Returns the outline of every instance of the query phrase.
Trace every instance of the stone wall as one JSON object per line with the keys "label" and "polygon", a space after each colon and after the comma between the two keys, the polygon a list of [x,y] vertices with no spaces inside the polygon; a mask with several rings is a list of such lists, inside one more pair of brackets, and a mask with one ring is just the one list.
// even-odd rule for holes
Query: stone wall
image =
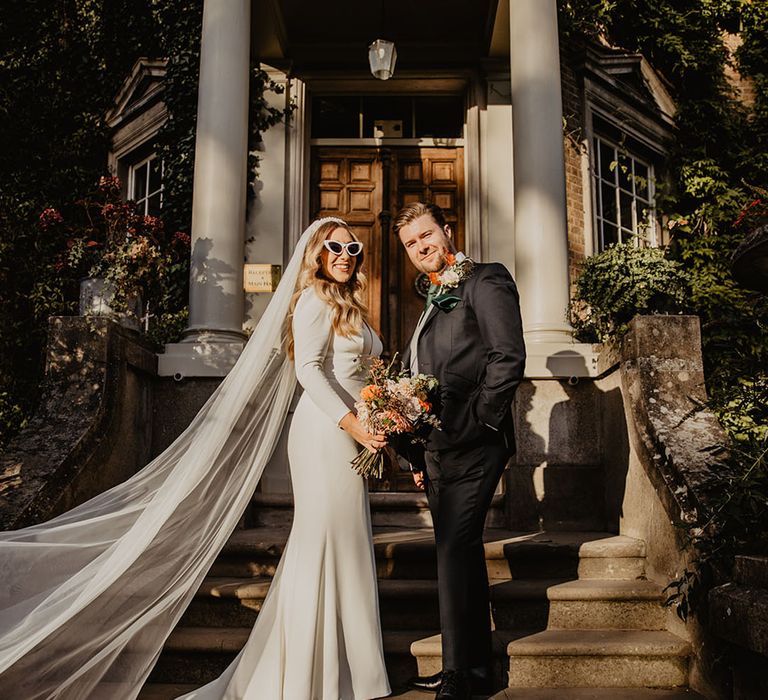
{"label": "stone wall", "polygon": [[566,379],[524,380],[517,391],[514,404],[517,447],[515,458],[507,473],[506,487],[508,507],[508,525],[515,530],[549,530],[616,531],[619,522],[609,523],[606,518],[600,421],[602,396],[591,379],[582,379],[574,383]]}
{"label": "stone wall", "polygon": [[182,434],[222,380],[218,378],[200,377],[183,379],[178,381],[170,377],[158,377],[153,384],[153,398],[151,422],[152,426],[151,457],[155,457],[164,451],[178,436]]}
{"label": "stone wall", "polygon": [[46,520],[79,504],[129,477],[150,460],[152,381],[156,371],[156,356],[139,334],[104,318],[52,317],[50,323],[43,397],[38,410],[28,425],[0,454],[0,530],[15,529]]}
{"label": "stone wall", "polygon": [[[704,407],[707,397],[702,363],[699,319],[693,316],[641,316],[632,321],[629,332],[618,348],[606,348],[600,359],[601,376],[596,383],[606,396],[609,391],[620,390],[621,402],[615,405],[615,420],[624,419],[627,442],[605,440],[606,491],[613,506],[619,503],[619,530],[621,534],[645,540],[647,549],[647,576],[663,585],[678,577],[690,563],[691,552],[686,546],[686,530],[680,526],[700,523],[712,494],[715,470],[722,469],[719,456],[708,447],[726,442],[726,435],[714,416]],[[667,615],[668,630],[691,641],[694,652],[690,668],[690,686],[709,698],[728,697],[728,678],[717,661],[723,647],[706,625],[707,613],[684,624],[670,608]],[[603,407],[604,425],[611,419]]]}

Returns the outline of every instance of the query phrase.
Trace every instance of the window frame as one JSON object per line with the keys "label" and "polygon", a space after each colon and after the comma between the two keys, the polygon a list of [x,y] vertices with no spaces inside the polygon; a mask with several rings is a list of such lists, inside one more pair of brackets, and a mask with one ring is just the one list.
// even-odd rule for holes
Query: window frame
{"label": "window frame", "polygon": [[665,159],[666,155],[665,141],[654,138],[643,130],[644,124],[635,125],[630,120],[631,110],[618,108],[615,104],[610,111],[598,95],[586,90],[585,95],[586,127],[582,144],[585,164],[589,177],[588,195],[585,199],[585,232],[591,232],[585,242],[588,256],[604,251],[603,233],[598,220],[599,177],[596,166],[595,136],[648,167],[648,198],[650,206],[648,235],[643,235],[636,231],[631,235],[636,246],[642,244],[654,247],[660,247],[666,244],[663,216],[659,216],[656,205],[656,182],[666,177]]}
{"label": "window frame", "polygon": [[[148,210],[151,198],[159,194],[160,200],[160,209],[162,211],[164,195],[164,160],[155,152],[152,153],[137,161],[128,165],[128,178],[127,199],[135,202],[140,209],[140,213],[145,216],[151,215]],[[160,185],[158,189],[149,192],[150,183],[151,163],[155,159],[160,159]],[[137,197],[136,188],[136,175],[143,167],[147,167],[146,186],[146,190],[141,197]]]}
{"label": "window frame", "polygon": [[[659,247],[659,232],[655,201],[655,165],[650,158],[645,158],[629,146],[624,145],[599,131],[593,130],[590,139],[590,164],[593,205],[593,223],[595,251],[600,253],[606,249],[604,230],[604,224],[609,223],[617,228],[618,243],[622,244],[632,240],[638,248],[643,242],[650,247]],[[605,208],[603,204],[603,183],[613,188],[616,217],[612,222],[604,216]],[[635,169],[636,163],[645,166],[647,173],[647,202],[638,196]],[[632,184],[632,193],[625,189],[620,181],[619,170],[622,165],[618,159],[623,156],[630,161],[632,171],[629,177]],[[623,225],[621,199],[621,193],[631,195],[631,228]],[[611,164],[615,164],[610,173],[610,181],[602,171],[602,150],[605,146],[613,150]],[[648,204],[648,212],[646,233],[642,232],[638,204]]]}
{"label": "window frame", "polygon": [[[434,93],[428,92],[394,92],[390,93],[364,92],[352,95],[345,92],[328,91],[314,95],[309,107],[310,117],[309,136],[311,144],[345,143],[378,141],[399,142],[405,145],[418,145],[448,143],[455,145],[456,141],[462,139],[466,125],[467,113],[466,94],[456,91]],[[366,122],[374,120],[365,109],[365,100],[376,98],[402,98],[410,101],[409,109],[410,129],[400,137],[375,137],[365,133]],[[313,124],[317,100],[327,99],[331,100],[335,98],[351,98],[357,100],[357,133],[353,135],[331,137],[327,136],[316,136]],[[460,105],[461,123],[456,136],[416,136],[419,129],[417,123],[417,99],[454,99]]]}

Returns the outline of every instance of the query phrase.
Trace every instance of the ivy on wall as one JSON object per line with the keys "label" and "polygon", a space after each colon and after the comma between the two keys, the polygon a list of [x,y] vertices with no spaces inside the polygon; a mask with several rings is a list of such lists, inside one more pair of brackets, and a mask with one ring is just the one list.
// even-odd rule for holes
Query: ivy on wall
{"label": "ivy on wall", "polygon": [[[168,118],[157,137],[156,149],[164,161],[164,203],[162,216],[166,229],[191,234],[193,182],[202,14],[202,3],[198,0],[156,3],[155,12],[164,51],[168,58],[163,96],[168,112]],[[253,199],[258,171],[258,150],[263,132],[283,120],[293,107],[288,103],[283,110],[270,106],[267,93],[283,94],[284,87],[274,82],[259,65],[251,66],[249,83],[248,206]],[[188,297],[188,264],[177,266],[170,276],[156,323],[150,335],[158,344],[175,341],[186,325]]]}
{"label": "ivy on wall", "polygon": [[48,316],[74,312],[78,281],[70,278],[55,264],[67,243],[56,228],[45,229],[38,225],[40,215],[48,206],[82,196],[94,187],[105,168],[108,141],[102,117],[138,55],[156,55],[158,48],[151,5],[129,1],[65,0],[31,3],[20,0],[7,0],[0,15],[0,225],[0,441],[19,429],[36,404],[41,377]]}
{"label": "ivy on wall", "polygon": [[[65,211],[69,205],[90,196],[107,166],[108,135],[103,118],[119,88],[139,56],[169,58],[164,96],[170,117],[158,136],[157,147],[165,160],[163,225],[170,246],[190,231],[202,0],[51,0],[33,3],[8,0],[0,17],[0,280],[0,446],[22,427],[38,401],[48,320],[51,315],[76,313],[79,280],[60,264],[73,230],[66,220],[62,226],[41,225],[41,214],[51,207]],[[162,283],[162,290],[152,307],[153,317],[149,338],[159,344],[175,340],[186,324],[189,261],[178,256]],[[249,193],[253,193],[261,134],[291,110],[269,107],[266,92],[283,92],[258,66],[252,67],[250,84]]]}
{"label": "ivy on wall", "polygon": [[[198,0],[186,0],[175,3],[164,3],[157,8],[157,15],[168,61],[164,93],[164,99],[170,116],[158,136],[158,147],[165,161],[164,183],[168,204],[164,206],[163,217],[167,226],[188,231],[191,223],[195,131],[196,123],[202,15],[202,3]],[[248,191],[250,202],[254,193],[254,183],[258,176],[258,150],[263,132],[283,120],[292,110],[292,104],[279,109],[269,105],[268,92],[283,94],[284,87],[270,79],[267,73],[257,65],[251,67],[250,76]]]}

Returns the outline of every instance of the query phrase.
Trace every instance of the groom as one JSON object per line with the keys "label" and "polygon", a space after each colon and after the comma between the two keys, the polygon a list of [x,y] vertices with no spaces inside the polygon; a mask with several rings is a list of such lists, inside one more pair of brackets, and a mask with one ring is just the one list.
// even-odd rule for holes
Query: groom
{"label": "groom", "polygon": [[479,264],[456,251],[442,210],[434,204],[415,203],[402,208],[392,225],[414,267],[431,277],[428,301],[403,357],[403,365],[414,374],[419,372],[436,376],[439,381],[439,398],[435,405],[442,427],[429,431],[424,448],[409,447],[404,449],[417,485],[426,491],[435,531],[442,644],[443,671],[435,676],[412,679],[411,686],[424,690],[437,690],[436,700],[466,700],[473,692],[491,694],[492,661],[488,582],[482,538],[485,517],[505,465],[516,450],[511,403],[524,374],[525,354],[517,288],[507,269],[499,263]]}

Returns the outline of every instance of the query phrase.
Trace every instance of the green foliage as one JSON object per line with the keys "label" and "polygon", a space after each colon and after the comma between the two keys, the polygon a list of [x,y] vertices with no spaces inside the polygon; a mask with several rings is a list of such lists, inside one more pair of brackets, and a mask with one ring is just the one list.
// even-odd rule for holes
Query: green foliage
{"label": "green foliage", "polygon": [[[0,186],[0,390],[0,446],[16,431],[37,404],[49,315],[77,313],[78,275],[88,270],[62,265],[62,259],[73,253],[66,243],[72,237],[66,226],[39,226],[39,216],[49,208],[65,210],[89,196],[94,184],[105,172],[108,141],[103,116],[138,57],[169,57],[164,97],[170,116],[158,139],[158,149],[165,160],[163,222],[166,240],[172,258],[152,295],[149,337],[159,344],[176,340],[183,329],[187,313],[189,259],[178,255],[177,243],[190,232],[200,35],[202,0],[110,0],[67,0],[37,3],[8,0],[0,17]],[[281,92],[257,66],[251,70],[250,173],[253,186],[260,133],[282,119],[287,110],[273,109],[266,104],[265,91]],[[112,264],[107,275],[126,280],[130,266]],[[126,248],[122,260],[131,259]]]}
{"label": "green foliage", "polygon": [[192,187],[193,181],[195,134],[196,129],[202,7],[200,0],[187,0],[177,3],[164,2],[156,4],[156,16],[167,62],[163,98],[169,115],[158,136],[158,150],[164,161],[163,183],[164,193],[163,218],[167,228],[189,232],[191,227]]}
{"label": "green foliage", "polygon": [[[197,0],[184,0],[183,2],[158,4],[156,13],[168,60],[164,92],[164,100],[168,110],[168,119],[158,135],[158,149],[164,159],[164,174],[163,179],[167,204],[164,204],[163,217],[167,227],[188,232],[191,227],[195,134],[196,124],[202,14],[202,3]],[[250,70],[249,103],[248,184],[249,201],[253,196],[259,161],[257,154],[263,132],[283,120],[294,108],[287,104],[283,110],[269,105],[269,93],[283,94],[284,88],[270,79],[267,73],[256,64]]]}
{"label": "green foliage", "polygon": [[[689,542],[695,557],[693,567],[670,585],[670,601],[685,619],[705,597],[710,583],[727,574],[733,555],[741,551],[768,551],[764,533],[768,530],[768,481],[765,454],[768,419],[768,298],[738,286],[730,271],[731,256],[742,239],[759,223],[765,223],[768,186],[768,4],[743,0],[683,0],[671,4],[656,0],[588,2],[561,2],[561,21],[570,37],[603,35],[611,44],[642,53],[666,81],[677,102],[677,135],[668,159],[668,178],[657,183],[657,206],[673,237],[663,258],[683,267],[686,287],[685,300],[678,309],[701,317],[703,355],[710,403],[729,435],[729,445],[717,446],[724,452],[721,489],[704,524],[689,530]],[[598,333],[611,322],[618,331],[626,320],[623,309],[604,303],[601,308],[612,318],[582,325],[581,333]],[[725,73],[728,65],[753,81],[754,103],[742,100]],[[731,56],[723,40],[726,33],[738,33],[741,43]],[[580,292],[597,304],[595,284]]]}
{"label": "green foliage", "polygon": [[9,434],[14,434],[26,426],[27,418],[22,409],[18,404],[15,397],[8,394],[8,392],[0,392],[0,433]]}
{"label": "green foliage", "polygon": [[609,342],[625,333],[632,318],[638,314],[675,313],[681,310],[685,303],[686,277],[682,264],[666,258],[663,251],[657,248],[637,247],[631,242],[610,247],[601,254],[588,258],[576,283],[575,300],[570,307],[570,321],[583,341]]}
{"label": "green foliage", "polygon": [[85,194],[104,171],[107,145],[103,116],[119,86],[138,56],[158,53],[151,11],[147,4],[124,0],[101,2],[90,0],[33,3],[7,0],[0,17],[0,254],[0,393],[4,398],[0,406],[0,445],[20,426],[35,406],[38,396],[48,318],[51,314],[74,313],[77,281],[56,265],[67,244],[56,229],[40,230],[38,216],[49,206]]}

